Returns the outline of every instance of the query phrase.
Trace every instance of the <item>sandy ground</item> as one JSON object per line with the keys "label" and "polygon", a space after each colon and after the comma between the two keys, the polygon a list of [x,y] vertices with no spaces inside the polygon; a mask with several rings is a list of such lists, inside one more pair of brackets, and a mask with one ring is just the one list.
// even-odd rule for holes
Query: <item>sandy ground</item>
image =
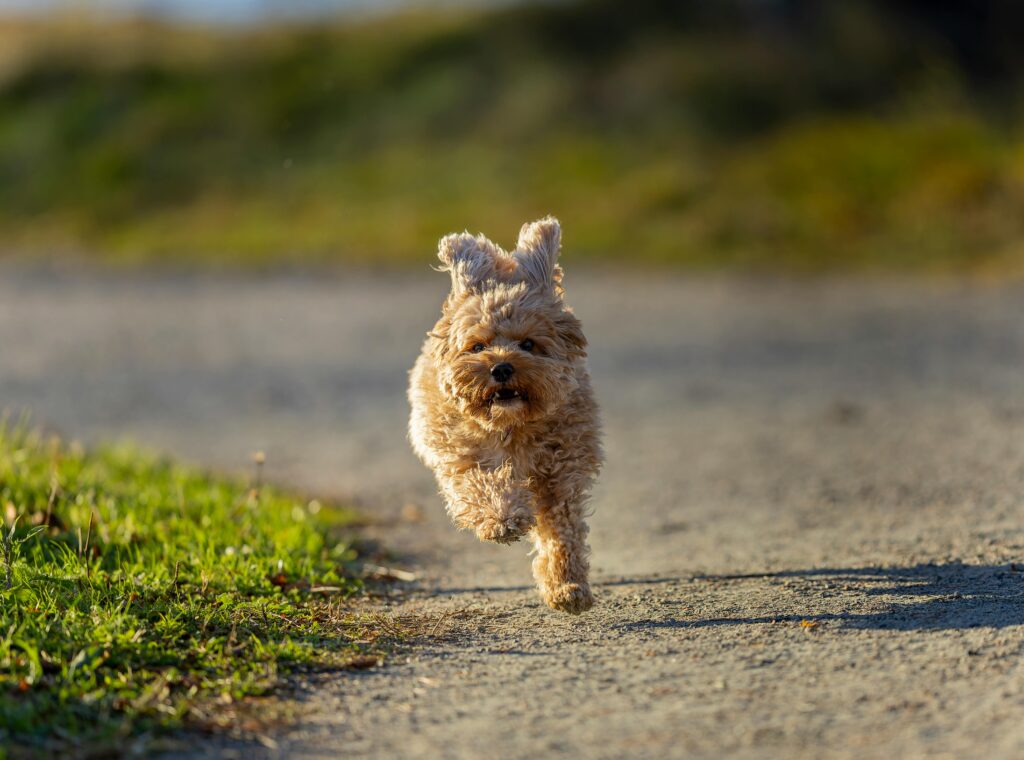
{"label": "sandy ground", "polygon": [[[810,283],[710,280],[574,272],[569,262],[568,294],[590,335],[592,372],[606,422],[607,466],[594,497],[593,560],[599,606],[574,619],[543,609],[531,589],[526,546],[484,546],[447,525],[431,479],[405,443],[405,373],[435,316],[446,283],[443,275],[252,278],[130,277],[0,271],[0,406],[34,409],[34,420],[86,441],[125,437],[219,468],[245,468],[251,450],[266,450],[270,478],[353,499],[383,523],[376,531],[422,578],[393,609],[438,620],[437,635],[426,646],[382,669],[327,678],[307,698],[308,718],[274,738],[278,748],[208,745],[209,754],[312,757],[1024,757],[1024,490],[1024,288],[851,282]],[[424,515],[422,523],[399,520],[402,509]]]}

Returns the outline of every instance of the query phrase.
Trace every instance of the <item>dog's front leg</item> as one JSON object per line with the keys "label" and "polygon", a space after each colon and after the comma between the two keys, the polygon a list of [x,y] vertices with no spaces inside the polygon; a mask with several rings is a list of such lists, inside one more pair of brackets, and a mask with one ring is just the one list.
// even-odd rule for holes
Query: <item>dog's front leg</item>
{"label": "dog's front leg", "polygon": [[535,523],[533,494],[525,482],[515,477],[510,463],[506,462],[502,466],[492,469],[477,467],[443,477],[441,483],[449,513],[459,529],[473,530],[480,540],[506,544],[518,541]]}
{"label": "dog's front leg", "polygon": [[558,488],[538,496],[537,522],[534,533],[536,555],[533,564],[533,573],[542,597],[551,608],[574,614],[584,612],[592,606],[594,601],[588,581],[589,567],[587,537],[588,529],[585,519],[585,498],[579,489],[570,489],[560,494]]}

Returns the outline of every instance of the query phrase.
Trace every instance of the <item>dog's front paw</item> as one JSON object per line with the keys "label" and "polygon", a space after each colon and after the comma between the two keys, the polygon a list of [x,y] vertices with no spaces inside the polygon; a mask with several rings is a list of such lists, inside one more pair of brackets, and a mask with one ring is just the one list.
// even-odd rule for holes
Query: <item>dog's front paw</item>
{"label": "dog's front paw", "polygon": [[543,600],[553,609],[572,614],[579,614],[588,610],[594,605],[594,599],[588,583],[564,583],[555,586],[543,587],[541,593]]}
{"label": "dog's front paw", "polygon": [[503,544],[510,544],[516,542],[534,526],[535,522],[534,515],[529,511],[523,511],[500,517],[486,515],[475,527],[475,532],[479,540]]}

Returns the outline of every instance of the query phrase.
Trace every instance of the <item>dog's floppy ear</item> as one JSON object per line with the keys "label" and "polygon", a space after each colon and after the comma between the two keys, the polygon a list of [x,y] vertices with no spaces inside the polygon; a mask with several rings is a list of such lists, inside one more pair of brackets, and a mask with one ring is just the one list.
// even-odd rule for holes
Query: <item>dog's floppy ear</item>
{"label": "dog's floppy ear", "polygon": [[561,292],[562,269],[557,262],[561,245],[561,231],[559,221],[551,215],[535,222],[524,224],[520,231],[517,247],[513,254],[519,270],[526,280],[535,285]]}
{"label": "dog's floppy ear", "polygon": [[452,289],[456,294],[469,289],[495,275],[495,258],[498,252],[497,246],[482,235],[475,237],[467,232],[449,234],[439,241],[438,257],[442,263],[441,270],[450,272],[452,279]]}
{"label": "dog's floppy ear", "polygon": [[567,355],[572,359],[586,357],[587,340],[583,332],[581,322],[571,311],[566,308],[554,319],[555,328],[565,347]]}

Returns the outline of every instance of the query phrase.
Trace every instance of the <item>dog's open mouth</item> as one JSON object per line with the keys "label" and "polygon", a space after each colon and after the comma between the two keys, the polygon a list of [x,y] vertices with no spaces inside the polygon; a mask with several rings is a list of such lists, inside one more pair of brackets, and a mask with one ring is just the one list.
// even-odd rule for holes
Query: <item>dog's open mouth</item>
{"label": "dog's open mouth", "polygon": [[528,396],[525,392],[511,388],[503,387],[498,389],[491,395],[490,399],[491,405],[507,406],[511,406],[520,402],[524,402],[528,401]]}

